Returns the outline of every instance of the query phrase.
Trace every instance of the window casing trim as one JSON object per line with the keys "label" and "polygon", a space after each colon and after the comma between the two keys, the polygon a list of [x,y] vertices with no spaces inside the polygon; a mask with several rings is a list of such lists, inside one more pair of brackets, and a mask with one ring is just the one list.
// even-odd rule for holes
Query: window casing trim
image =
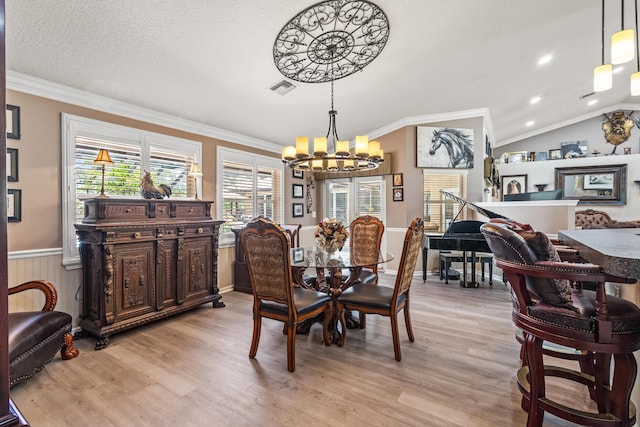
{"label": "window casing trim", "polygon": [[[281,191],[284,196],[284,166],[280,159],[257,154],[252,154],[245,151],[233,149],[228,147],[218,146],[216,157],[216,180],[218,184],[216,190],[216,218],[224,218],[223,208],[223,188],[224,178],[223,174],[225,161],[233,162],[252,166],[254,172],[261,167],[270,168],[279,171],[282,177],[282,186]],[[219,241],[219,246],[231,246],[235,244],[235,235],[231,232],[220,234]],[[284,219],[284,197],[280,197],[280,202],[278,207]]]}
{"label": "window casing trim", "polygon": [[[151,146],[163,148],[171,151],[194,154],[197,162],[202,164],[202,142],[189,140],[128,127],[70,114],[62,113],[61,118],[62,168],[62,192],[61,199],[62,203],[63,251],[63,266],[68,269],[80,267],[80,258],[77,247],[77,242],[74,224],[76,223],[75,210],[76,191],[75,186],[75,157],[76,137],[82,137],[110,140],[140,147],[142,152],[141,161],[142,169],[149,167]],[[202,180],[198,180],[198,193],[202,194],[201,184]]]}

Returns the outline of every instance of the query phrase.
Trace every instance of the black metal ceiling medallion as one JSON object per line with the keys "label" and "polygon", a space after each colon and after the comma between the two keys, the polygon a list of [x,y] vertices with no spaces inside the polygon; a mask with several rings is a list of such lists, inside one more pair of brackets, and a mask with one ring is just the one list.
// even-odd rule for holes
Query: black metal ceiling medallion
{"label": "black metal ceiling medallion", "polygon": [[333,81],[350,75],[361,70],[378,56],[386,44],[389,34],[389,24],[387,16],[378,6],[368,1],[333,0],[318,3],[302,11],[289,21],[278,34],[274,43],[273,54],[275,65],[284,76],[296,81],[308,83],[319,83]]}

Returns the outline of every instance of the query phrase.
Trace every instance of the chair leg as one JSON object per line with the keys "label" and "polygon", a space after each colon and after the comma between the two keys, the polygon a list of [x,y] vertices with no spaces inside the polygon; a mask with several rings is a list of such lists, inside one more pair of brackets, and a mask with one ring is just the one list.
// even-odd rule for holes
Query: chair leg
{"label": "chair leg", "polygon": [[361,329],[365,329],[366,325],[366,314],[367,313],[359,312],[359,328]]}
{"label": "chair leg", "polygon": [[399,338],[398,328],[397,313],[391,313],[390,317],[391,321],[392,336],[393,340],[394,353],[396,361],[401,361],[402,355],[401,357],[401,352]]}
{"label": "chair leg", "polygon": [[296,326],[293,322],[288,324],[287,335],[287,367],[289,372],[295,372],[295,346],[296,330]]}
{"label": "chair leg", "polygon": [[257,351],[260,338],[261,328],[261,316],[257,314],[254,314],[254,325],[252,341],[249,356],[251,359],[255,358]]}
{"label": "chair leg", "polygon": [[610,393],[611,413],[622,421],[622,426],[626,427],[630,426],[629,419],[630,398],[637,374],[637,363],[633,353],[625,353],[623,354],[614,354],[614,369],[613,380]]}
{"label": "chair leg", "polygon": [[408,299],[403,310],[404,311],[404,315],[405,323],[409,340],[410,342],[414,342],[415,340],[410,319],[409,306]]}
{"label": "chair leg", "polygon": [[542,348],[543,340],[530,334],[525,339],[526,353],[525,358],[527,362],[529,369],[530,397],[529,399],[528,412],[527,427],[541,427],[544,416],[544,410],[539,405],[540,400],[545,397],[545,383]]}

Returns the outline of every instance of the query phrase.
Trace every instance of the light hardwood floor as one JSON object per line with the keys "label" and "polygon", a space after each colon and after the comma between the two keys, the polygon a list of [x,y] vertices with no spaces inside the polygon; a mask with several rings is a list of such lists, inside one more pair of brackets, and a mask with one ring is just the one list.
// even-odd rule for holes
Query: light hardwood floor
{"label": "light hardwood floor", "polygon": [[[282,334],[282,323],[264,319],[257,359],[249,360],[248,354],[252,332],[251,295],[236,292],[224,293],[225,308],[212,309],[210,303],[190,312],[113,336],[109,348],[93,351],[94,339],[76,340],[81,356],[65,362],[57,356],[40,374],[11,389],[11,395],[33,427],[111,426],[352,426],[525,426],[527,414],[520,409],[520,395],[514,379],[518,364],[519,347],[514,338],[509,289],[497,280],[491,288],[485,282],[478,289],[465,289],[452,282],[448,286],[431,276],[425,285],[416,275],[411,290],[411,315],[416,341],[408,342],[403,316],[399,316],[403,361],[394,361],[389,318],[367,315],[367,329],[349,330],[344,348],[322,345],[321,324],[313,325],[309,336],[298,336],[296,344],[296,372],[288,373],[286,366],[286,336]],[[567,388],[560,393],[584,401],[587,394]],[[571,425],[546,414],[545,426],[567,426]],[[395,277],[382,274],[382,284],[391,285]]]}

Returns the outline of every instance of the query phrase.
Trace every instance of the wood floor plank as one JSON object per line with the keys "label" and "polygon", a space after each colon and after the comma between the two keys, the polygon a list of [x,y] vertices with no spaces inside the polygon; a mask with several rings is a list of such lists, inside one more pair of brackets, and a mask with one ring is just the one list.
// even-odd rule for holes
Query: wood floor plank
{"label": "wood floor plank", "polygon": [[[399,316],[402,363],[394,360],[389,318],[369,314],[365,330],[348,330],[345,347],[323,346],[321,325],[314,325],[309,334],[298,336],[296,342],[296,371],[290,374],[286,368],[286,339],[280,322],[265,320],[256,360],[248,359],[252,330],[252,295],[235,292],[223,294],[226,308],[212,309],[209,304],[192,311],[113,336],[108,348],[94,351],[95,340],[85,339],[75,342],[82,354],[71,361],[53,360],[41,373],[11,389],[12,397],[33,426],[61,427],[88,426],[275,426],[280,425],[335,426],[525,426],[526,414],[520,408],[520,393],[515,383],[519,348],[511,321],[510,289],[499,282],[469,290],[431,277],[426,284],[416,277],[411,289],[411,313],[415,342],[408,341],[403,315]],[[558,394],[588,402],[582,390],[560,384]],[[544,426],[561,427],[572,425],[547,415]],[[382,274],[381,285],[391,285],[395,277]]]}

